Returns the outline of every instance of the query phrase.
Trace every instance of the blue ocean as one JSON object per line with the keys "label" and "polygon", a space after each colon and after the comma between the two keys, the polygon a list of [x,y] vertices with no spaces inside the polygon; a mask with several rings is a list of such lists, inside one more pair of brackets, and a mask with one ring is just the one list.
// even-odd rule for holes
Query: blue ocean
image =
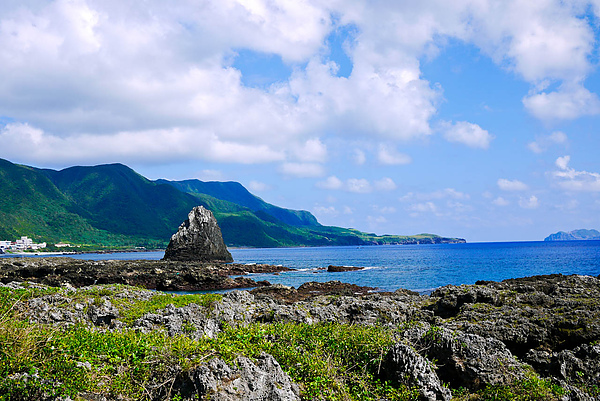
{"label": "blue ocean", "polygon": [[[600,276],[600,241],[562,241],[558,242],[518,242],[380,246],[253,249],[230,249],[235,261],[239,263],[263,263],[286,266],[298,270],[276,274],[253,274],[250,278],[299,287],[303,282],[314,281],[323,282],[333,280],[373,287],[385,291],[392,291],[401,288],[427,293],[438,287],[450,284],[472,284],[479,280],[499,281],[509,278],[558,273]],[[88,259],[161,259],[163,252],[137,252],[133,253],[94,254],[69,255],[75,258]],[[364,267],[364,270],[336,273],[320,270],[330,265],[337,265]]]}

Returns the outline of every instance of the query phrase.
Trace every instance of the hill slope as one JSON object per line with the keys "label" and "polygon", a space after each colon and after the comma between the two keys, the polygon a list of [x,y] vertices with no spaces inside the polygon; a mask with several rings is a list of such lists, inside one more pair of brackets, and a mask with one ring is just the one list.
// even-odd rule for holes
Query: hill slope
{"label": "hill slope", "polygon": [[198,180],[170,181],[163,180],[159,180],[156,182],[169,184],[183,192],[194,194],[204,194],[242,206],[246,207],[252,211],[262,211],[271,216],[286,224],[297,227],[310,226],[320,226],[316,218],[308,211],[300,211],[281,208],[268,203],[251,193],[239,183],[235,182],[205,182]]}
{"label": "hill slope", "polygon": [[213,211],[221,227],[225,243],[230,246],[270,247],[293,246],[355,245],[389,243],[440,242],[455,242],[454,240],[427,234],[419,236],[378,236],[344,228],[321,226],[310,212],[284,209],[267,203],[247,191],[241,184],[233,182],[219,182],[148,180],[123,164],[114,164],[86,167],[73,167],[58,171],[17,165],[0,158],[0,239],[12,239],[25,235],[40,241],[53,243],[61,241],[100,246],[142,246],[165,247],[169,239],[194,206],[202,205]]}
{"label": "hill slope", "polygon": [[580,240],[600,240],[600,232],[596,230],[579,229],[568,232],[559,231],[559,232],[552,234],[544,239],[544,241],[557,241]]}

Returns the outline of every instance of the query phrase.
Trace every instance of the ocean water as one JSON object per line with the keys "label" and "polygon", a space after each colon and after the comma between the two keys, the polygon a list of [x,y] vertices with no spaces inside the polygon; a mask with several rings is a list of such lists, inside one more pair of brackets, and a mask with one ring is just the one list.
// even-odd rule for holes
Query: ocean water
{"label": "ocean water", "polygon": [[[438,287],[450,284],[472,284],[479,280],[499,281],[504,279],[554,273],[600,276],[600,241],[565,241],[561,242],[517,242],[420,245],[371,246],[255,249],[230,249],[236,263],[264,263],[287,266],[298,270],[277,274],[251,274],[250,278],[299,287],[302,283],[310,281],[323,282],[333,280],[374,287],[380,290],[391,291],[401,288],[427,293]],[[68,255],[74,258],[95,260],[104,259],[145,259],[154,260],[162,258],[163,252],[138,252],[132,253],[92,254]],[[364,270],[348,272],[332,273],[321,270],[331,264],[338,265],[364,267]]]}
{"label": "ocean water", "polygon": [[[336,280],[391,291],[401,288],[427,293],[436,288],[446,285],[474,284],[478,280],[499,281],[510,278],[559,273],[600,276],[600,241],[565,241],[561,242],[519,242],[378,246],[302,248],[251,249],[236,249],[231,251],[235,261],[241,263],[260,263],[279,264],[300,270],[292,272],[283,272],[278,275],[268,274],[251,274],[254,280],[266,280],[296,287],[307,281],[322,282]],[[331,273],[318,269],[331,265],[359,266],[366,269],[358,271]]]}

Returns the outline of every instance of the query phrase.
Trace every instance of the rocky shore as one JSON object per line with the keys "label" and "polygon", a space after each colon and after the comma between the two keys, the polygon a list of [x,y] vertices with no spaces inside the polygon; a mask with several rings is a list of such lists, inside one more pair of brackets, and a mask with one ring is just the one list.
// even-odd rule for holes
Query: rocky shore
{"label": "rocky shore", "polygon": [[[122,285],[76,287],[105,276],[94,277],[77,260],[64,265],[62,260],[42,273],[42,261],[32,260],[1,264],[1,294],[18,293],[21,298],[11,306],[10,314],[30,324],[64,330],[75,327],[101,333],[163,333],[173,339],[184,338],[206,345],[204,353],[195,350],[191,356],[176,358],[144,379],[144,399],[273,400],[338,399],[509,400],[600,400],[600,277],[550,275],[438,288],[429,297],[401,289],[391,293],[374,293],[368,288],[336,282],[303,284],[300,288],[272,285],[205,298],[186,299]],[[186,287],[174,277],[193,273],[192,267],[162,262],[149,262],[158,278],[151,279],[151,269],[141,275],[139,266],[148,262],[119,262],[129,284],[156,283],[147,288]],[[315,378],[310,373],[313,365],[327,360],[331,366],[335,361],[333,354],[311,355],[309,336],[332,327],[329,336],[348,330],[352,333],[329,341],[327,336],[317,339],[332,350],[349,347],[338,354],[352,362],[321,387],[313,387],[327,378]],[[0,389],[7,388],[7,382],[40,381],[50,384],[54,378],[16,370],[0,381]],[[112,390],[79,393],[77,399],[95,400],[128,399]],[[372,379],[371,384],[362,384],[378,394],[353,395],[357,372]],[[229,265],[228,271],[217,275],[271,267]],[[362,339],[346,344],[361,330],[372,330]],[[112,269],[112,262],[97,262],[94,270]],[[384,333],[377,350],[365,344]],[[169,269],[180,273],[169,277],[158,271]],[[306,334],[284,337],[285,329]],[[50,285],[63,285],[62,289],[36,284],[44,282]],[[331,394],[337,387],[351,389]],[[155,303],[166,297],[165,305]]]}
{"label": "rocky shore", "polygon": [[242,276],[251,273],[271,273],[291,270],[285,267],[262,264],[247,265],[234,263],[228,264],[213,262],[187,261],[144,260],[107,260],[93,261],[56,257],[48,258],[0,258],[0,282],[6,283],[18,280],[24,280],[56,287],[69,286],[77,288],[97,284],[122,284],[163,291],[203,291],[242,288],[249,288],[270,284],[266,282],[258,282],[246,277],[231,278],[230,276]]}

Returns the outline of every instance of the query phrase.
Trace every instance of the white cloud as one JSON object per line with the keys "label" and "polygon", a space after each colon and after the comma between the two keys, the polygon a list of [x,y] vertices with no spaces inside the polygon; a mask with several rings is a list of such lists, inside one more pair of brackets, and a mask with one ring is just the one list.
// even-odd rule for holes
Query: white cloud
{"label": "white cloud", "polygon": [[372,187],[368,180],[364,179],[360,179],[353,178],[346,180],[346,187],[347,191],[357,193],[367,193],[372,191]]}
{"label": "white cloud", "polygon": [[317,182],[315,186],[322,189],[339,190],[356,193],[369,193],[374,190],[383,191],[391,191],[397,188],[395,183],[389,176],[376,181],[372,184],[368,179],[350,178],[345,181],[341,180],[335,176],[331,176],[324,180]]}
{"label": "white cloud", "polygon": [[342,188],[344,184],[343,183],[340,179],[335,176],[331,176],[326,179],[327,180],[317,182],[316,185],[319,188],[326,189],[337,190]]}
{"label": "white cloud", "polygon": [[296,177],[300,178],[319,177],[324,175],[324,169],[322,165],[314,163],[285,163],[280,166],[279,171],[284,175]]}
{"label": "white cloud", "polygon": [[320,205],[313,207],[312,211],[315,215],[320,216],[337,216],[339,213],[337,209],[333,206],[318,206]]}
{"label": "white cloud", "polygon": [[535,139],[536,141],[531,142],[527,145],[530,150],[535,153],[542,153],[546,151],[550,146],[557,144],[566,144],[568,140],[567,135],[560,131],[556,131],[546,136],[541,136]]}
{"label": "white cloud", "polygon": [[498,187],[502,190],[507,191],[523,191],[528,189],[528,186],[522,182],[518,180],[499,179],[497,182]]}
{"label": "white cloud", "polygon": [[199,180],[206,181],[221,181],[224,179],[224,175],[222,171],[206,169],[201,171],[197,174]]}
{"label": "white cloud", "polygon": [[342,213],[346,215],[350,215],[353,214],[353,210],[352,208],[348,206],[344,206],[342,212]]}
{"label": "white cloud", "polygon": [[445,139],[451,142],[461,143],[473,148],[488,149],[491,141],[494,137],[487,131],[483,129],[478,125],[464,121],[460,121],[452,124],[444,124],[443,126]]}
{"label": "white cloud", "polygon": [[303,162],[325,162],[327,158],[327,149],[325,145],[317,138],[313,138],[308,140],[303,144],[295,147],[294,150],[295,157],[299,160]]}
{"label": "white cloud", "polygon": [[570,157],[568,154],[567,156],[559,157],[556,159],[555,163],[558,168],[562,170],[567,170],[568,168],[568,164],[570,161]]}
{"label": "white cloud", "polygon": [[492,202],[494,205],[504,207],[502,206],[506,206],[510,204],[511,203],[502,197],[496,197]]}
{"label": "white cloud", "polygon": [[366,157],[365,152],[359,149],[356,149],[354,150],[353,159],[356,165],[363,165],[366,161]]}
{"label": "white cloud", "polygon": [[396,213],[396,208],[392,206],[383,206],[373,205],[371,206],[374,211],[381,214],[391,214]]}
{"label": "white cloud", "polygon": [[575,119],[587,115],[595,115],[600,114],[600,100],[596,94],[591,92],[579,84],[562,87],[557,91],[548,93],[545,92],[532,94],[523,98],[523,103],[528,111],[537,118],[544,121],[565,120]]}
{"label": "white cloud", "polygon": [[583,171],[576,171],[575,169],[568,166],[570,160],[570,156],[558,157],[555,163],[559,170],[551,173],[550,174],[554,179],[558,186],[568,191],[589,192],[600,192],[600,174],[598,173]]}
{"label": "white cloud", "polygon": [[248,189],[252,192],[261,192],[266,191],[271,189],[271,187],[267,184],[262,182],[251,180],[248,184]]}
{"label": "white cloud", "polygon": [[399,165],[410,164],[412,161],[411,157],[405,154],[397,152],[393,149],[389,148],[384,145],[380,145],[378,153],[378,159],[381,164],[388,165]]}
{"label": "white cloud", "polygon": [[374,184],[375,188],[382,191],[391,191],[397,188],[397,186],[395,183],[392,179],[388,177],[385,177],[380,180],[376,181]]}
{"label": "white cloud", "polygon": [[465,200],[471,198],[468,194],[458,191],[453,188],[444,188],[446,189],[425,193],[418,193],[410,192],[405,195],[398,200],[402,201],[423,200],[431,200],[444,199],[448,198],[450,199]]}
{"label": "white cloud", "polygon": [[[585,15],[587,2],[533,1],[509,0],[495,3],[488,0],[405,2],[344,2],[236,0],[179,3],[177,7],[157,0],[146,1],[142,9],[133,1],[59,0],[50,2],[4,2],[0,19],[0,115],[39,131],[38,139],[30,132],[22,146],[13,142],[3,149],[3,156],[30,162],[60,164],[126,161],[166,162],[184,160],[253,163],[288,162],[314,163],[326,161],[326,146],[317,138],[327,135],[393,142],[428,137],[444,90],[426,80],[420,68],[422,57],[434,57],[443,45],[453,39],[478,47],[499,65],[516,73],[536,88],[522,102],[533,115],[546,120],[575,118],[600,112],[599,98],[581,85],[593,68],[594,28]],[[291,77],[264,88],[245,87],[242,72],[233,67],[236,55],[245,50],[274,56],[295,70]],[[336,76],[337,67],[327,59],[326,39],[334,29],[349,23],[359,32],[346,49],[354,67],[349,77]],[[454,124],[447,138],[478,148],[489,148],[490,134],[475,124],[461,122]],[[388,150],[382,159],[394,164],[409,163],[411,158]],[[538,84],[545,81],[561,85],[556,92],[545,93]],[[364,153],[355,160],[364,164]]]}
{"label": "white cloud", "polygon": [[533,195],[528,198],[520,198],[519,202],[519,206],[522,208],[527,209],[535,209],[539,207],[539,201],[537,197]]}
{"label": "white cloud", "polygon": [[410,205],[407,210],[420,213],[430,212],[435,213],[438,209],[436,205],[432,202],[424,202],[422,203],[418,203]]}

